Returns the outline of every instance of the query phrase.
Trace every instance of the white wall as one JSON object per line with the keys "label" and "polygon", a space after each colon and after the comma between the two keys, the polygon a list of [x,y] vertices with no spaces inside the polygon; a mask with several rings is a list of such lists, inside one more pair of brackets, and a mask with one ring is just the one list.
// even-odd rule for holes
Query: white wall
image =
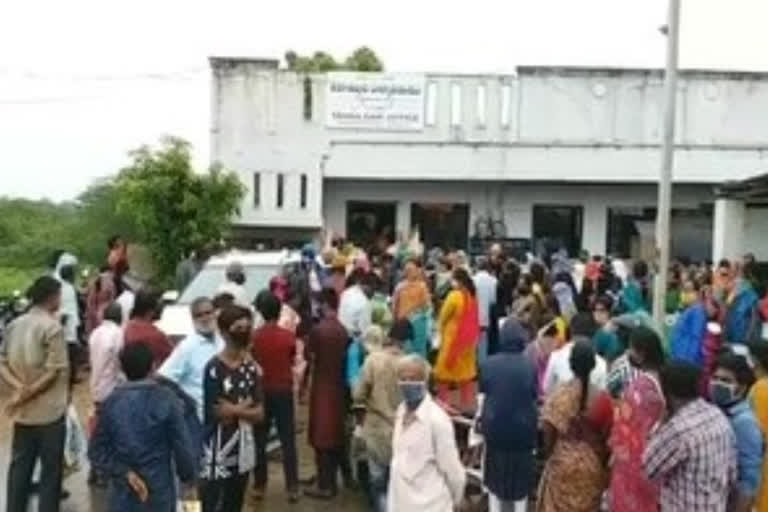
{"label": "white wall", "polygon": [[[437,83],[438,106],[436,123],[415,134],[325,129],[325,75],[312,75],[312,119],[303,119],[303,76],[267,68],[275,64],[234,59],[213,59],[211,158],[240,173],[242,181],[251,189],[254,171],[262,174],[261,205],[254,208],[252,191],[244,199],[240,222],[245,225],[315,227],[323,225],[323,178],[468,181],[654,182],[657,178],[661,95],[660,74],[646,71],[571,70],[548,68],[523,68],[518,75],[453,75],[427,74],[427,81]],[[713,183],[745,177],[768,166],[768,74],[684,73],[680,81],[678,128],[675,180],[679,183]],[[460,128],[450,127],[450,87],[454,82],[462,85],[463,123]],[[475,95],[479,84],[485,85],[487,102],[485,127],[477,124]],[[286,174],[286,204],[281,210],[275,207],[276,172]],[[306,209],[297,208],[299,178],[303,174],[307,175],[309,196]],[[509,126],[501,126],[501,90],[510,86]],[[584,238],[594,245],[602,244],[603,233],[588,231]],[[531,225],[524,212],[510,221]],[[598,223],[601,214],[591,209],[584,214]]]}
{"label": "white wall", "polygon": [[768,261],[768,206],[756,207],[746,208],[745,217],[744,253],[753,252],[756,257],[759,261]]}
{"label": "white wall", "polygon": [[[479,217],[490,216],[494,219],[504,218],[508,237],[532,237],[533,205],[567,205],[584,206],[582,246],[592,253],[604,254],[606,249],[607,209],[611,207],[654,207],[656,202],[656,187],[641,185],[573,185],[428,182],[325,180],[323,212],[326,228],[346,235],[346,206],[348,201],[392,201],[397,203],[397,230],[407,232],[410,228],[410,207],[412,203],[448,202],[470,204],[470,236],[474,231],[474,223]],[[706,186],[677,186],[673,192],[673,207],[678,208],[697,208],[703,203],[711,203],[713,199],[711,188]]]}
{"label": "white wall", "polygon": [[744,202],[739,199],[718,198],[715,202],[713,234],[713,261],[718,261],[722,259],[739,260],[744,253],[745,225],[746,211]]}

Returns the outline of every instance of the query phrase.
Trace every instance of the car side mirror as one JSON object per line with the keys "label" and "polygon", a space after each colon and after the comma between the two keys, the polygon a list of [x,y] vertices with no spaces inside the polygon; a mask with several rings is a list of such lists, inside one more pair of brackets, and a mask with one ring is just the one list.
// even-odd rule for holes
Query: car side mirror
{"label": "car side mirror", "polygon": [[176,290],[167,290],[162,294],[161,301],[165,304],[169,304],[177,302],[179,298],[179,292]]}

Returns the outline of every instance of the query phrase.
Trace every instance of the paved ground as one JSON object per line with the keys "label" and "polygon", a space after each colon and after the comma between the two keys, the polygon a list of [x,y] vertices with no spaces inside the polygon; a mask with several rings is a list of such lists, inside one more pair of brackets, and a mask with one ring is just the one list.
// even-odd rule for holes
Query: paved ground
{"label": "paved ground", "polygon": [[[324,511],[345,512],[355,512],[367,510],[360,495],[355,493],[345,493],[332,502],[319,502],[304,498],[296,505],[289,504],[283,490],[282,468],[279,462],[270,464],[270,481],[268,493],[265,500],[259,503],[248,500],[243,510],[257,512],[320,512]],[[85,481],[87,473],[87,468],[66,478],[64,486],[73,495],[63,503],[62,512],[106,512],[104,492],[91,490]],[[0,511],[5,511],[6,480],[11,438],[11,429],[7,418],[0,417]],[[299,428],[301,432],[298,439],[300,455],[300,479],[314,474],[314,465],[312,453],[305,440],[307,436],[303,433],[306,420],[306,411],[300,411]],[[82,416],[87,413],[90,401],[86,385],[77,385],[75,396],[75,404]],[[7,390],[0,387],[0,405],[7,399]],[[36,506],[29,509],[36,510]]]}

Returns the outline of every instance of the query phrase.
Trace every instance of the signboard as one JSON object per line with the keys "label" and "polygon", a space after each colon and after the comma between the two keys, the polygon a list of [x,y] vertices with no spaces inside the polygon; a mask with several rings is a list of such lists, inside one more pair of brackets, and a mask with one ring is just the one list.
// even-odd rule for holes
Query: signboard
{"label": "signboard", "polygon": [[391,131],[422,131],[424,124],[425,76],[415,74],[369,73],[334,72],[327,75],[326,113],[326,124],[327,128]]}

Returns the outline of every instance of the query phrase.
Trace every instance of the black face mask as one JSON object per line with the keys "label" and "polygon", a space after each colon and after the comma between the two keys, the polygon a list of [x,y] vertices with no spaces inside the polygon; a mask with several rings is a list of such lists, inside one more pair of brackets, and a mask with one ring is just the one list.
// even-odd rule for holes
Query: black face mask
{"label": "black face mask", "polygon": [[248,346],[251,340],[251,333],[246,330],[239,330],[235,331],[230,331],[230,336],[234,344],[239,348],[244,348]]}

